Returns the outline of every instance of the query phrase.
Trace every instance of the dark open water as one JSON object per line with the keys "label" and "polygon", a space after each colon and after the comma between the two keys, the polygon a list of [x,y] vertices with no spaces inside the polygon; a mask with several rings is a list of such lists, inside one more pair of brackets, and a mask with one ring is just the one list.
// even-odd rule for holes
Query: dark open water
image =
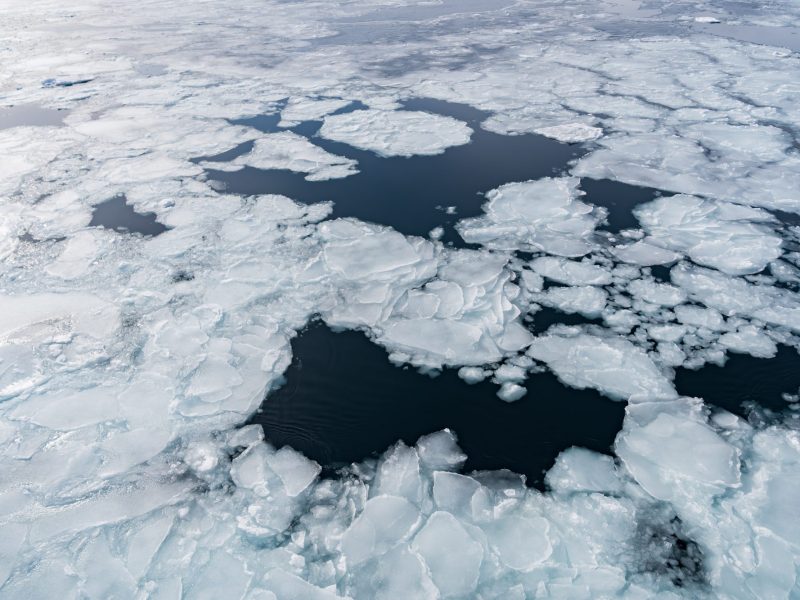
{"label": "dark open water", "polygon": [[468,456],[467,470],[509,469],[526,475],[530,484],[541,485],[543,472],[549,469],[560,451],[575,444],[608,453],[624,417],[624,403],[609,400],[594,391],[565,388],[551,373],[533,375],[526,384],[529,393],[521,400],[509,404],[496,397],[498,386],[488,381],[468,386],[452,369],[434,378],[409,368],[400,368],[390,363],[386,352],[359,332],[351,331],[336,333],[320,323],[314,323],[293,341],[293,361],[285,376],[286,384],[270,394],[251,421],[263,425],[267,439],[278,446],[288,444],[329,468],[361,460],[385,449],[400,439],[411,445],[422,435],[448,428],[454,431]]}

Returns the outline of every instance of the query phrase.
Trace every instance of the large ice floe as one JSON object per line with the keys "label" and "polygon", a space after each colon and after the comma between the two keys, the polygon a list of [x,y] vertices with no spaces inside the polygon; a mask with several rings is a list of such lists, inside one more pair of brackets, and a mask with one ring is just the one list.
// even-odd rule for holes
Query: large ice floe
{"label": "large ice floe", "polygon": [[[771,358],[779,347],[800,348],[800,160],[797,153],[799,56],[783,47],[744,42],[714,32],[714,22],[773,29],[797,27],[798,5],[780,1],[746,9],[730,2],[481,2],[402,3],[169,2],[8,0],[0,6],[0,105],[58,112],[46,123],[8,116],[0,133],[0,598],[468,599],[593,598],[800,598],[800,431],[796,390],[789,390],[784,412],[732,413],[676,391],[674,370],[723,363],[731,352]],[[275,448],[260,425],[242,426],[279,384],[292,359],[290,341],[315,317],[332,327],[362,330],[395,364],[433,373],[451,367],[470,383],[490,377],[507,402],[570,402],[524,394],[527,374],[548,369],[567,386],[592,389],[626,405],[624,425],[607,455],[574,446],[561,452],[539,490],[509,471],[466,473],[456,431],[438,431],[332,472],[289,447]],[[356,161],[323,149],[301,124],[320,120],[319,137],[385,156],[427,156],[470,141],[471,127],[456,118],[400,108],[412,96],[468,104],[490,115],[479,126],[502,135],[537,132],[568,143],[585,143],[581,157],[559,174],[487,189],[482,214],[465,215],[456,228],[470,247],[455,247],[354,219],[330,219],[331,203],[301,204],[283,195],[226,195],[206,179],[204,160],[220,170],[291,170],[316,180],[349,176]],[[613,200],[583,196],[579,182],[586,177],[650,186],[665,195],[631,209],[640,225],[612,234],[603,227]],[[138,214],[152,213],[165,230],[149,236],[90,225],[95,207],[121,195]],[[546,307],[565,321],[534,335],[537,314]],[[244,123],[271,114],[285,131],[265,133]]]}
{"label": "large ice floe", "polygon": [[333,140],[342,142],[386,156],[403,156],[439,154],[449,147],[468,143],[472,131],[466,124],[455,119],[425,112],[369,109],[329,116],[325,118],[320,131],[320,136]]}

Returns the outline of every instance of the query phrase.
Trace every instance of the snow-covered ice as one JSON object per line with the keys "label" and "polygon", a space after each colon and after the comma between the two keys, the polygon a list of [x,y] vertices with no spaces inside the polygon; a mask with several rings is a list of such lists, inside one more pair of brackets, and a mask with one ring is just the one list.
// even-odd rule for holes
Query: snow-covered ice
{"label": "snow-covered ice", "polygon": [[326,138],[341,142],[385,156],[433,155],[441,153],[449,147],[468,143],[472,132],[466,124],[452,118],[424,112],[370,109],[350,112],[326,117],[319,134]]}
{"label": "snow-covered ice", "polygon": [[[776,47],[721,38],[690,24],[706,13],[747,24],[792,27],[800,17],[798,6],[781,0],[733,16],[728,3],[673,3],[664,12],[612,2],[442,4],[429,19],[414,12],[413,27],[380,21],[399,3],[259,3],[118,2],[114,5],[10,0],[1,8],[0,101],[3,107],[35,106],[64,115],[53,123],[0,128],[0,280],[0,596],[11,598],[409,598],[790,598],[798,597],[800,441],[792,414],[748,421],[695,398],[681,398],[673,384],[674,367],[723,362],[728,352],[770,358],[780,346],[800,347],[797,230],[785,213],[800,213],[800,161],[796,153],[798,55]],[[266,401],[291,362],[291,339],[315,316],[335,327],[360,329],[397,363],[432,370],[455,367],[466,382],[492,381],[503,401],[564,402],[523,393],[529,373],[548,368],[566,384],[627,402],[624,424],[608,456],[576,447],[561,452],[541,492],[510,472],[467,473],[454,432],[440,431],[345,468],[334,477],[292,448],[271,446],[260,427],[239,427]],[[456,224],[471,249],[460,249],[353,219],[330,219],[330,203],[304,205],[279,195],[240,197],[224,193],[206,181],[202,161],[251,142],[252,150],[213,169],[288,169],[318,180],[354,174],[356,161],[326,152],[298,130],[267,134],[232,122],[279,111],[282,127],[322,119],[321,137],[385,156],[426,156],[470,142],[472,122],[399,108],[411,96],[465,103],[489,114],[479,126],[499,134],[537,133],[582,146],[580,159],[548,178],[505,182],[487,192],[483,209]],[[615,238],[600,228],[607,213],[580,192],[580,177],[604,178],[673,192],[635,209],[639,224]],[[169,230],[151,239],[90,226],[93,207],[122,193],[139,213],[153,213]],[[544,305],[593,317],[594,325],[554,326],[535,336],[525,323]]]}
{"label": "snow-covered ice", "polygon": [[263,135],[255,140],[253,147],[249,152],[226,163],[216,163],[212,166],[218,169],[221,164],[227,170],[246,166],[262,169],[286,169],[307,174],[306,179],[313,181],[345,177],[357,172],[356,161],[334,155],[313,144],[303,137],[288,131]]}
{"label": "snow-covered ice", "polygon": [[462,220],[459,224],[459,232],[466,241],[500,249],[517,248],[533,251],[544,251],[556,255],[574,257],[586,254],[590,248],[588,239],[601,219],[602,212],[579,200],[582,193],[578,188],[579,180],[575,178],[548,178],[540,180],[506,184],[487,193],[486,216]]}

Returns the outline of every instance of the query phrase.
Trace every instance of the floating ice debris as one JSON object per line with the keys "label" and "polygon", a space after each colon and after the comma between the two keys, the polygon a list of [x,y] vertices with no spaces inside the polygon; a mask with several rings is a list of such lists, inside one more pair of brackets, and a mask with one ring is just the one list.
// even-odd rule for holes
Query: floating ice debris
{"label": "floating ice debris", "polygon": [[711,24],[716,24],[722,22],[718,18],[711,16],[695,16],[694,21],[698,23]]}
{"label": "floating ice debris", "polygon": [[287,127],[298,124],[302,122],[318,120],[351,104],[349,100],[337,98],[325,98],[293,97],[292,96],[281,111],[281,118],[280,127]]}
{"label": "floating ice debris", "polygon": [[384,156],[404,156],[440,154],[449,147],[469,143],[471,129],[464,123],[452,118],[424,112],[368,109],[350,112],[326,117],[319,133],[323,137],[348,144]]}
{"label": "floating ice debris", "polygon": [[554,307],[566,313],[580,313],[588,317],[598,317],[606,306],[607,293],[603,290],[593,286],[571,286],[569,287],[556,287],[550,288],[536,299],[547,305]]}
{"label": "floating ice debris", "polygon": [[574,286],[597,285],[609,285],[612,281],[612,276],[609,271],[599,266],[590,263],[580,262],[554,257],[540,257],[531,261],[530,266],[538,274],[563,284]]}

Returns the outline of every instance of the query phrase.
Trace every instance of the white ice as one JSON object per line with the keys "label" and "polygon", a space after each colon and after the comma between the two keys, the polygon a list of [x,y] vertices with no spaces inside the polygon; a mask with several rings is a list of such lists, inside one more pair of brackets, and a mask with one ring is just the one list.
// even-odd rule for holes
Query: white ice
{"label": "white ice", "polygon": [[385,156],[404,156],[440,154],[450,147],[468,143],[472,132],[466,124],[455,119],[425,112],[369,109],[350,112],[326,117],[319,134],[325,138],[344,143]]}
{"label": "white ice", "polygon": [[[759,208],[799,213],[800,163],[796,151],[798,57],[792,52],[681,29],[699,7],[679,2],[663,13],[636,8],[633,34],[620,24],[621,3],[574,1],[548,4],[546,20],[529,5],[432,6],[437,15],[390,28],[376,20],[391,4],[241,2],[236,5],[120,1],[113,5],[9,0],[1,9],[0,87],[4,106],[31,104],[70,111],[61,127],[11,127],[0,131],[0,278],[0,596],[12,598],[391,598],[792,598],[798,596],[800,445],[793,413],[751,422],[697,400],[677,397],[671,367],[724,361],[726,351],[771,357],[779,344],[798,347],[800,303],[791,271],[798,266],[797,232]],[[267,444],[259,427],[242,428],[291,364],[291,340],[314,315],[340,327],[362,330],[397,362],[432,369],[454,367],[469,381],[492,379],[508,401],[561,402],[521,394],[529,371],[549,368],[564,382],[628,402],[623,426],[609,455],[576,448],[561,453],[540,492],[509,472],[464,473],[465,456],[447,430],[348,467],[336,477],[320,477],[320,466],[291,449]],[[348,175],[356,165],[294,134],[274,138],[230,121],[283,109],[284,124],[324,117],[323,135],[382,155],[436,154],[471,138],[463,121],[397,108],[412,95],[464,103],[491,113],[481,126],[497,133],[542,133],[568,142],[589,141],[582,158],[551,178],[505,183],[489,192],[484,214],[460,222],[458,229],[475,250],[459,250],[355,219],[329,220],[330,204],[301,205],[281,196],[238,197],[221,193],[206,182],[199,160],[255,140],[255,150],[238,162],[306,173],[310,179]],[[640,208],[642,228],[616,238],[596,229],[606,214],[582,199],[577,180],[587,175],[677,192]],[[605,294],[601,325],[553,329],[534,339],[523,322],[539,305],[545,277],[566,286],[568,297]],[[147,239],[89,226],[93,206],[120,193],[172,229]],[[794,25],[800,14],[794,3],[776,2],[735,17],[745,24]],[[657,284],[641,265],[672,264],[669,284]],[[331,117],[351,99],[371,107]],[[698,572],[677,539],[700,552]],[[550,255],[528,260],[513,256],[519,250]],[[713,2],[702,10],[727,15]]]}
{"label": "white ice", "polygon": [[721,202],[717,202],[684,195],[659,198],[633,211],[649,235],[646,242],[686,254],[696,263],[712,267],[734,276],[758,272],[781,255],[782,239],[763,224],[773,219],[766,211]]}
{"label": "white ice", "polygon": [[587,238],[592,234],[602,215],[599,211],[579,200],[582,193],[578,188],[579,181],[575,178],[546,178],[540,180],[506,184],[487,193],[488,202],[483,206],[487,215],[459,221],[458,231],[466,241],[500,249],[518,248],[531,251],[542,251],[561,256],[577,257],[586,254],[590,248]]}
{"label": "white ice", "polygon": [[284,169],[307,174],[306,179],[310,181],[316,181],[346,177],[357,172],[356,161],[334,155],[313,144],[305,138],[292,132],[280,132],[261,135],[255,141],[253,147],[249,152],[225,163],[206,163],[212,168],[222,167],[226,170],[234,170],[247,166],[259,169]]}

